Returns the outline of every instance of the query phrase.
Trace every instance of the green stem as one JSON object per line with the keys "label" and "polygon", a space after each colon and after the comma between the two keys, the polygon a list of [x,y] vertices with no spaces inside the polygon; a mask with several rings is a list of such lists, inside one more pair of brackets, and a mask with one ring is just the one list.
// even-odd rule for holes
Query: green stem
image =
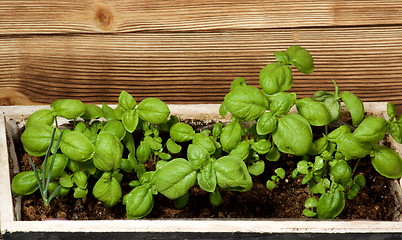
{"label": "green stem", "polygon": [[360,157],[357,161],[357,163],[355,165],[352,173],[354,174],[361,159]]}
{"label": "green stem", "polygon": [[328,133],[328,125],[325,125],[325,134],[327,137]]}

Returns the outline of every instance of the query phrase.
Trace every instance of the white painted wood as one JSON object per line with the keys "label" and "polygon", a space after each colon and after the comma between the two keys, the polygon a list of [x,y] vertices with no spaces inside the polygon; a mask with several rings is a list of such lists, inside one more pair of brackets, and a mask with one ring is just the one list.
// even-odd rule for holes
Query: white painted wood
{"label": "white painted wood", "polygon": [[[39,232],[105,232],[185,232],[238,232],[261,233],[372,233],[394,232],[402,233],[402,221],[397,222],[379,221],[344,221],[332,220],[328,221],[308,220],[303,221],[299,220],[288,220],[284,219],[276,220],[269,219],[265,220],[228,220],[206,219],[154,220],[119,220],[85,221],[60,220],[38,221],[33,222],[23,221],[15,221],[13,215],[13,209],[8,168],[8,160],[5,123],[4,118],[19,121],[23,121],[28,115],[37,110],[43,108],[49,108],[49,106],[9,106],[0,108],[0,159],[0,209],[1,233],[10,232],[22,231]],[[182,118],[197,119],[197,118],[206,119],[205,115],[213,119],[218,120],[222,119],[219,114],[219,104],[193,104],[189,105],[169,105],[172,114],[177,115]],[[385,117],[386,103],[365,103],[365,110]],[[401,193],[400,186],[396,180],[394,185],[398,186],[399,198],[402,198]],[[394,142],[394,147],[401,152],[402,146]]]}

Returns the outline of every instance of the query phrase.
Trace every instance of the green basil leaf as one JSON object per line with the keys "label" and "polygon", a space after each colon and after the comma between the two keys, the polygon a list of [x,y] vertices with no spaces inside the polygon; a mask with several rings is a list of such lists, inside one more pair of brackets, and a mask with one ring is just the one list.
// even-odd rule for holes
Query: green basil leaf
{"label": "green basil leaf", "polygon": [[316,172],[322,169],[323,169],[324,165],[324,160],[321,156],[317,156],[316,155],[315,160],[312,170],[314,172]]}
{"label": "green basil leaf", "polygon": [[117,118],[115,116],[114,111],[111,107],[104,103],[102,103],[102,110],[104,114],[103,114],[106,119],[106,120],[110,121],[108,120],[117,120]]}
{"label": "green basil leaf", "polygon": [[280,152],[278,150],[275,146],[272,146],[272,147],[266,155],[266,159],[269,161],[275,162],[279,160],[280,156]]}
{"label": "green basil leaf", "polygon": [[241,192],[250,190],[253,184],[251,176],[250,176],[246,165],[241,159],[231,156],[225,156],[220,158],[213,162],[213,168],[215,169],[217,177],[217,182],[220,187],[224,189],[229,190],[241,191]]}
{"label": "green basil leaf", "polygon": [[347,162],[343,160],[339,160],[332,168],[331,166],[330,174],[331,180],[339,184],[347,184],[351,179],[353,173],[351,168]]}
{"label": "green basil leaf", "polygon": [[257,121],[256,130],[259,135],[264,135],[268,134],[272,132],[276,129],[277,125],[277,117],[275,116],[270,112],[265,112]]}
{"label": "green basil leaf", "polygon": [[361,187],[364,187],[366,184],[366,180],[364,176],[365,175],[358,174],[360,175],[356,175],[354,179],[354,182]]}
{"label": "green basil leaf", "polygon": [[313,95],[312,99],[317,102],[320,102],[325,105],[327,109],[331,115],[331,122],[338,120],[341,116],[341,105],[334,93],[322,91],[318,91]]}
{"label": "green basil leaf", "polygon": [[175,142],[170,138],[169,138],[166,143],[166,146],[169,152],[173,153],[171,154],[176,154],[180,152],[182,148],[182,147]]}
{"label": "green basil leaf", "polygon": [[183,123],[175,123],[170,129],[170,137],[176,142],[185,142],[189,141],[193,139],[195,135],[195,131],[194,130],[190,125]]}
{"label": "green basil leaf", "polygon": [[320,155],[326,150],[328,146],[328,142],[326,137],[322,137],[316,140],[312,143],[312,146],[308,154],[313,156]]}
{"label": "green basil leaf", "polygon": [[160,100],[156,98],[147,98],[140,102],[140,103],[137,108],[138,109],[138,113],[140,118],[151,123],[152,124],[160,124],[168,121],[168,117],[170,113],[170,111],[168,107],[165,103]]}
{"label": "green basil leaf", "polygon": [[260,139],[259,141],[255,142],[251,142],[251,148],[256,152],[259,154],[264,154],[268,153],[268,152],[271,148],[271,142],[266,139]]}
{"label": "green basil leaf", "polygon": [[44,124],[36,124],[38,125],[33,125],[25,129],[20,138],[24,148],[26,152],[32,155],[37,156],[42,156],[46,154],[48,146],[50,145],[53,129],[51,126]]}
{"label": "green basil leaf", "polygon": [[347,134],[351,133],[351,131],[350,127],[346,125],[342,125],[331,132],[327,135],[327,140],[331,142],[335,142],[344,135]]}
{"label": "green basil leaf", "polygon": [[353,184],[349,189],[347,193],[347,198],[350,199],[354,199],[358,194],[360,190],[360,186],[356,184]]}
{"label": "green basil leaf", "polygon": [[198,145],[192,144],[191,143],[188,147],[187,152],[187,157],[190,164],[193,169],[197,170],[203,167],[208,161],[210,157],[208,151],[204,148]]}
{"label": "green basil leaf", "polygon": [[162,144],[153,139],[151,136],[146,136],[145,135],[144,140],[150,148],[151,149],[155,151],[157,151],[161,149],[162,148]]}
{"label": "green basil leaf", "polygon": [[151,154],[151,149],[146,141],[141,141],[139,146],[138,147],[136,151],[136,157],[140,163],[143,163],[147,161]]}
{"label": "green basil leaf", "polygon": [[312,208],[317,206],[318,202],[319,201],[315,198],[313,197],[308,198],[305,202],[304,205],[307,208]]}
{"label": "green basil leaf", "polygon": [[383,139],[384,139],[387,129],[387,124],[386,120],[380,117],[370,116],[368,116],[363,120],[355,130],[353,134],[358,140],[362,142],[377,143]]}
{"label": "green basil leaf", "polygon": [[302,174],[306,174],[310,171],[309,170],[308,162],[304,160],[300,161],[297,164],[297,168],[298,172],[300,172]]}
{"label": "green basil leaf", "polygon": [[235,148],[240,143],[242,136],[242,131],[240,123],[236,122],[237,121],[232,121],[226,126],[222,129],[221,137],[220,138],[220,142],[222,146],[222,150],[229,152]]}
{"label": "green basil leaf", "polygon": [[212,132],[212,134],[215,139],[220,135],[222,131],[223,123],[221,122],[217,122],[216,124],[215,122]]}
{"label": "green basil leaf", "polygon": [[248,168],[249,173],[255,176],[259,176],[260,175],[264,172],[265,168],[265,162],[261,160],[258,161],[254,162],[253,161],[252,165],[249,165]]}
{"label": "green basil leaf", "polygon": [[244,78],[240,77],[239,77],[235,79],[234,79],[231,84],[230,91],[231,91],[240,86],[240,87],[242,86],[246,86],[246,82]]}
{"label": "green basil leaf", "polygon": [[95,153],[93,158],[93,162],[96,167],[100,170],[106,172],[119,169],[121,164],[123,151],[123,146],[119,139],[113,134],[109,132],[100,132],[95,146]]}
{"label": "green basil leaf", "polygon": [[387,105],[387,114],[392,122],[392,119],[393,121],[396,115],[396,111],[395,106],[392,102],[388,102]]}
{"label": "green basil leaf", "polygon": [[397,143],[401,144],[402,142],[402,124],[400,124],[396,122],[388,122],[387,125],[388,132],[389,132],[391,136]]}
{"label": "green basil leaf", "polygon": [[204,135],[200,133],[196,133],[192,142],[193,142],[193,144],[197,145],[207,150],[210,155],[214,153],[216,149],[214,142],[213,142],[209,136]]}
{"label": "green basil leaf", "polygon": [[56,115],[67,119],[75,119],[79,117],[85,113],[85,106],[81,101],[74,99],[61,99],[55,101],[51,104],[51,108],[53,112],[54,111]]}
{"label": "green basil leaf", "polygon": [[317,208],[317,210],[318,218],[323,219],[333,219],[341,213],[345,205],[345,197],[344,192],[338,191],[340,190],[334,190],[336,191],[329,192],[322,195],[318,201]]}
{"label": "green basil leaf", "polygon": [[270,180],[268,180],[266,184],[266,186],[268,190],[272,190],[276,188],[276,183],[274,181]]}
{"label": "green basil leaf", "polygon": [[125,146],[126,146],[129,151],[129,152],[133,152],[134,154],[135,150],[135,144],[133,134],[129,133],[127,133],[123,139],[123,142]]}
{"label": "green basil leaf", "polygon": [[269,108],[273,115],[280,117],[281,116],[287,114],[290,110],[292,106],[296,103],[296,94],[294,93],[288,93],[281,92],[277,93],[271,97],[270,98],[270,103]]}
{"label": "green basil leaf", "polygon": [[366,143],[360,142],[358,138],[357,138],[351,133],[347,133],[342,135],[337,139],[337,150],[342,153],[345,157],[346,160],[363,158],[364,157],[370,154],[370,153],[372,149],[372,144],[370,143]]}
{"label": "green basil leaf", "polygon": [[292,86],[293,82],[292,71],[291,67],[288,65],[283,65],[279,63],[272,63],[262,68],[259,75],[259,83],[262,88],[264,92],[270,95],[280,92],[289,90]]}
{"label": "green basil leaf", "polygon": [[223,117],[221,118],[225,118],[226,116],[229,112],[229,110],[227,104],[223,101],[220,106],[219,110],[219,114]]}
{"label": "green basil leaf", "polygon": [[204,190],[208,192],[213,193],[216,189],[217,181],[216,176],[216,172],[212,166],[212,165],[213,164],[209,163],[203,167],[199,172],[197,175],[197,182],[200,187]]}
{"label": "green basil leaf", "polygon": [[87,175],[82,171],[78,171],[74,173],[72,179],[77,186],[83,189],[86,189],[87,187]]}
{"label": "green basil leaf", "polygon": [[274,171],[280,179],[284,179],[285,175],[285,170],[282,168],[278,168],[274,170]]}
{"label": "green basil leaf", "polygon": [[290,46],[286,51],[286,53],[289,59],[289,63],[293,65],[301,72],[305,74],[309,74],[313,72],[314,70],[313,58],[309,52],[303,48],[298,46]]}
{"label": "green basil leaf", "polygon": [[70,175],[65,172],[63,172],[63,173],[59,180],[60,185],[61,185],[66,188],[70,188],[73,187],[74,183],[72,179],[73,175]]}
{"label": "green basil leaf", "polygon": [[234,116],[238,118],[243,120],[248,121],[256,119],[262,115],[268,108],[269,104],[267,98],[261,93],[259,89],[253,86],[244,86],[236,88],[225,96],[224,101],[230,113]]}
{"label": "green basil leaf", "polygon": [[122,140],[126,134],[126,130],[122,122],[117,120],[109,120],[111,121],[107,121],[102,131],[108,132],[113,134],[114,135],[120,140]]}
{"label": "green basil leaf", "polygon": [[187,193],[190,188],[194,185],[197,177],[197,172],[193,170],[193,169],[188,161],[184,159],[177,158],[170,161],[162,168],[157,171],[155,178],[155,186],[158,192],[170,199],[176,199],[181,196]]}
{"label": "green basil leaf", "polygon": [[287,54],[285,53],[287,52],[281,51],[275,51],[274,54],[277,61],[282,64],[289,64],[289,59]]}
{"label": "green basil leaf", "polygon": [[123,90],[120,95],[118,99],[119,106],[121,107],[124,112],[127,111],[133,110],[136,106],[137,104],[135,100],[130,94]]}
{"label": "green basil leaf", "polygon": [[377,150],[374,151],[374,156],[371,161],[372,164],[376,170],[378,172],[382,175],[388,178],[393,178],[398,179],[402,177],[402,160],[401,156],[392,149],[388,147],[384,146],[380,146]]}
{"label": "green basil leaf", "polygon": [[354,127],[357,127],[364,118],[364,107],[362,102],[357,96],[352,93],[347,91],[342,91],[344,92],[341,92],[340,96],[345,105],[351,114],[352,119],[352,123]]}
{"label": "green basil leaf", "polygon": [[130,219],[138,219],[143,217],[147,215],[152,211],[154,204],[154,198],[151,192],[151,187],[148,185],[142,185],[133,189],[130,193],[125,196],[123,201],[126,206],[127,218]]}
{"label": "green basil leaf", "polygon": [[[61,154],[56,154],[54,162],[52,169],[51,175],[51,179],[57,178],[61,177],[66,167],[68,162],[68,158],[65,155]],[[52,155],[48,157],[46,167],[46,175],[48,175],[50,170],[51,162],[54,156]],[[42,172],[43,170],[44,162],[43,161],[41,168]]]}
{"label": "green basil leaf", "polygon": [[12,181],[11,186],[12,193],[17,196],[24,195],[29,195],[35,192],[38,188],[39,187],[36,176],[34,172],[35,171],[23,171],[25,172],[21,172],[16,175],[15,176]]}
{"label": "green basil leaf", "polygon": [[234,148],[231,152],[230,150],[229,156],[232,156],[240,159],[243,161],[247,159],[249,155],[250,149],[250,143],[247,141],[245,140],[238,144],[236,148]]}
{"label": "green basil leaf", "polygon": [[109,172],[104,172],[101,177],[95,184],[93,188],[93,195],[99,200],[107,207],[111,207],[117,204],[119,201],[122,195],[122,190],[120,185],[116,178],[112,176],[113,175]]}
{"label": "green basil leaf", "polygon": [[79,187],[75,188],[74,189],[74,198],[82,198],[86,197],[88,193],[88,189],[83,189]]}
{"label": "green basil leaf", "polygon": [[322,126],[327,125],[331,122],[332,118],[331,114],[330,113],[324,104],[320,102],[316,102],[310,98],[304,98],[297,101],[296,106],[297,109],[301,116],[302,116],[313,126]]}
{"label": "green basil leaf", "polygon": [[307,209],[303,209],[302,213],[304,213],[302,214],[308,217],[313,217],[317,215],[317,213],[316,213],[311,210]]}
{"label": "green basil leaf", "polygon": [[209,197],[211,205],[216,207],[220,205],[222,202],[222,197],[218,189],[215,189],[215,191],[209,194]]}
{"label": "green basil leaf", "polygon": [[273,140],[279,151],[299,156],[302,156],[308,153],[312,145],[313,135],[312,137],[312,132],[309,122],[301,116],[297,114],[292,113],[282,117],[278,119],[278,125],[274,133],[272,134]]}
{"label": "green basil leaf", "polygon": [[93,104],[86,104],[85,107],[85,111],[83,115],[81,115],[81,118],[87,121],[94,119],[97,119],[101,117],[104,117],[104,113],[102,109],[102,108],[97,105]]}
{"label": "green basil leaf", "polygon": [[92,158],[95,148],[93,144],[90,141],[83,133],[75,131],[71,131],[69,132],[65,132],[62,137],[60,145],[61,152],[68,158],[75,161],[82,162]]}
{"label": "green basil leaf", "polygon": [[122,122],[126,130],[131,133],[135,131],[139,121],[139,118],[137,109],[132,109],[134,110],[129,110],[124,112],[122,118]]}
{"label": "green basil leaf", "polygon": [[34,125],[38,125],[43,124],[51,126],[53,125],[55,117],[50,109],[40,109],[31,114],[28,118],[25,125],[25,128],[27,128]]}

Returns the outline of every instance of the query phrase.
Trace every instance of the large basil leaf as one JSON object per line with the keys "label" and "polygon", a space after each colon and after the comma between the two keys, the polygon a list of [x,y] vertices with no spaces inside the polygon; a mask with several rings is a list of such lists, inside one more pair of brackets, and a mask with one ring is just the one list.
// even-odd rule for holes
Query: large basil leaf
{"label": "large basil leaf", "polygon": [[215,191],[217,183],[216,174],[216,172],[211,163],[209,163],[203,167],[199,172],[197,175],[197,182],[200,187],[204,190],[211,193]]}
{"label": "large basil leaf", "polygon": [[225,156],[220,158],[213,162],[213,168],[215,169],[217,178],[217,183],[220,187],[224,189],[229,190],[242,191],[241,192],[250,190],[253,184],[252,179],[248,171],[246,164],[239,158],[231,156]]}
{"label": "large basil leaf", "polygon": [[262,68],[259,75],[259,83],[263,90],[265,92],[270,95],[280,92],[288,90],[292,87],[293,82],[292,71],[291,67],[288,65],[283,65],[279,63],[272,63]]}
{"label": "large basil leaf", "polygon": [[95,148],[93,144],[90,141],[83,133],[76,131],[71,131],[69,132],[65,132],[63,136],[62,137],[60,145],[61,152],[67,157],[72,160],[80,162],[85,161],[91,158],[92,158]]}
{"label": "large basil leaf", "polygon": [[299,156],[302,156],[308,153],[312,145],[313,138],[312,134],[312,130],[309,123],[301,116],[295,113],[291,113],[282,117],[278,119],[278,125],[275,132],[272,134],[273,140],[279,151]]}
{"label": "large basil leaf", "polygon": [[20,138],[24,148],[26,152],[27,152],[32,155],[37,156],[42,156],[46,154],[48,146],[50,145],[53,128],[50,126],[46,124],[42,123],[42,124],[33,125],[25,129]]}
{"label": "large basil leaf", "polygon": [[25,128],[29,128],[27,127],[40,124],[43,124],[51,126],[53,125],[55,117],[50,109],[40,109],[31,114],[28,118],[25,125]]}
{"label": "large basil leaf", "polygon": [[113,175],[109,172],[104,172],[100,179],[96,182],[93,188],[93,195],[105,205],[105,206],[110,207],[116,205],[119,201],[122,195],[122,190],[120,185],[116,178],[112,176]]}
{"label": "large basil leaf", "polygon": [[193,139],[195,135],[195,131],[194,130],[190,125],[183,123],[179,123],[181,122],[174,124],[170,129],[170,137],[176,142],[185,142],[189,141]]}
{"label": "large basil leaf", "polygon": [[375,169],[382,175],[388,178],[394,178],[398,179],[402,177],[402,159],[400,155],[393,150],[385,146],[381,146],[376,150],[374,152],[374,156],[371,161]]}
{"label": "large basil leaf", "polygon": [[74,99],[62,99],[54,101],[51,105],[51,109],[55,112],[57,116],[63,117],[67,119],[75,119],[79,117],[84,114],[86,110],[85,106],[81,101]]}
{"label": "large basil leaf", "polygon": [[235,148],[240,142],[242,137],[242,131],[240,123],[236,121],[232,121],[226,126],[222,129],[222,132],[220,138],[220,142],[224,151],[229,152]]}
{"label": "large basil leaf", "polygon": [[297,109],[301,116],[302,116],[313,126],[322,126],[327,125],[331,122],[332,118],[331,114],[323,103],[319,102],[315,102],[313,99],[309,98],[304,98],[297,101],[296,106]]}
{"label": "large basil leaf", "polygon": [[270,103],[269,108],[273,115],[277,116],[279,117],[288,113],[293,105],[295,104],[296,100],[296,94],[292,93],[288,93],[280,92],[273,95],[275,96],[270,97]]}
{"label": "large basil leaf", "polygon": [[38,183],[34,171],[23,171],[25,172],[21,172],[16,175],[15,176],[12,181],[11,186],[12,193],[17,196],[24,195],[29,195],[35,192],[38,188]]}
{"label": "large basil leaf", "polygon": [[387,122],[387,127],[388,131],[392,137],[397,143],[401,144],[402,142],[402,116],[399,116],[397,121],[391,121]]}
{"label": "large basil leaf", "polygon": [[384,139],[387,129],[387,123],[385,119],[378,117],[372,116],[368,116],[363,120],[355,130],[353,134],[359,141],[364,142],[377,143],[383,139]]}
{"label": "large basil leaf", "polygon": [[286,51],[289,61],[289,63],[295,66],[299,71],[303,73],[308,74],[312,73],[314,70],[313,58],[309,52],[301,47],[297,46],[290,46]]}
{"label": "large basil leaf", "polygon": [[170,199],[176,199],[186,194],[189,189],[195,184],[197,173],[191,166],[189,162],[184,159],[178,158],[172,160],[166,164],[160,169],[158,169],[155,178],[155,186],[158,192]]}
{"label": "large basil leaf", "polygon": [[356,137],[351,133],[345,133],[338,138],[336,142],[337,144],[337,150],[341,152],[345,157],[346,160],[363,158],[364,157],[368,155],[369,155],[372,150],[372,144],[370,143],[366,143],[362,142]]}
{"label": "large basil leaf", "polygon": [[257,121],[256,130],[259,135],[264,135],[268,134],[272,132],[276,129],[277,125],[277,117],[275,116],[270,112],[265,112]]}
{"label": "large basil leaf", "polygon": [[95,146],[95,153],[93,159],[94,165],[100,170],[106,172],[119,169],[121,164],[123,151],[123,145],[117,137],[111,133],[107,132],[100,132]]}
{"label": "large basil leaf", "polygon": [[341,98],[351,115],[352,119],[352,123],[354,127],[357,127],[364,118],[364,107],[362,102],[357,96],[352,93],[347,91],[343,91],[340,95]]}
{"label": "large basil leaf", "polygon": [[351,179],[353,173],[351,168],[347,162],[343,160],[341,160],[337,162],[336,163],[332,168],[331,166],[330,174],[331,180],[339,184],[347,184]]}
{"label": "large basil leaf", "polygon": [[209,159],[209,155],[208,151],[204,148],[200,146],[193,144],[191,144],[188,146],[187,153],[188,160],[192,168],[197,170],[201,168],[207,163]]}
{"label": "large basil leaf", "polygon": [[317,208],[317,212],[318,218],[323,219],[333,219],[341,213],[345,205],[345,193],[338,190],[334,190],[334,191],[329,192],[322,195],[318,201]]}
{"label": "large basil leaf", "polygon": [[136,219],[141,218],[147,215],[151,212],[154,205],[154,199],[152,193],[151,186],[147,184],[143,185],[142,185],[135,188],[123,198],[123,202],[126,206],[127,218],[130,219]]}
{"label": "large basil leaf", "polygon": [[261,93],[259,89],[253,86],[244,86],[236,88],[225,96],[224,101],[228,109],[232,115],[240,119],[248,121],[256,119],[262,115],[266,111],[268,107],[268,101],[266,97]]}
{"label": "large basil leaf", "polygon": [[147,98],[140,102],[140,103],[137,108],[138,109],[138,113],[140,118],[151,123],[152,124],[160,124],[166,122],[168,117],[170,113],[170,111],[168,107],[165,103],[160,100],[156,98]]}

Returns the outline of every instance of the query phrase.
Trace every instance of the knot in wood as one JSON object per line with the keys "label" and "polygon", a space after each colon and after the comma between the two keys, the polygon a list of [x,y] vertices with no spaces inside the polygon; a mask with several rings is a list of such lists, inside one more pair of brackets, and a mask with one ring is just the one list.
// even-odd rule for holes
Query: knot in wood
{"label": "knot in wood", "polygon": [[111,29],[113,25],[113,15],[111,11],[105,6],[99,6],[96,10],[96,12],[95,19],[99,28],[106,31]]}

